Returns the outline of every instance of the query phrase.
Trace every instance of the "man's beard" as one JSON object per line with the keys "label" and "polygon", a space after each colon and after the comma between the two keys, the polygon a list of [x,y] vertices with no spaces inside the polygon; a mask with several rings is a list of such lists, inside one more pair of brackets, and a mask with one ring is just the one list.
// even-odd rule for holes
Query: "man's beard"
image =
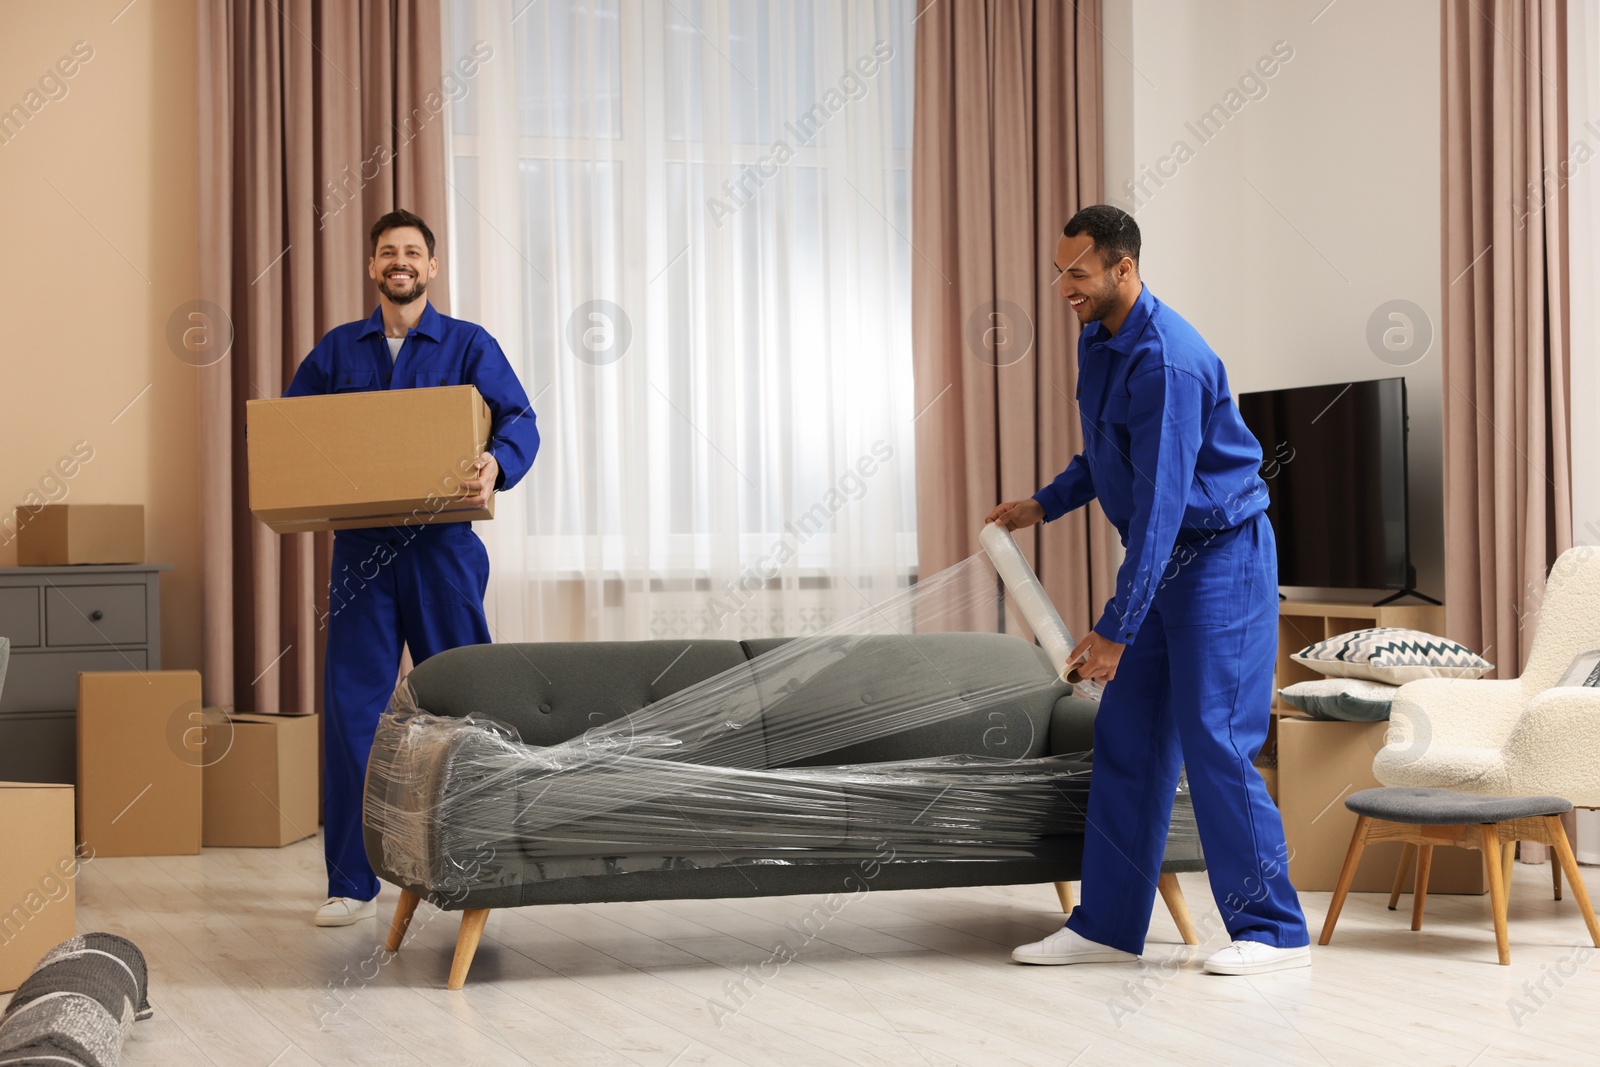
{"label": "man's beard", "polygon": [[1084,322],[1100,322],[1116,309],[1117,286],[1113,278],[1107,277],[1104,285],[1098,293],[1088,294],[1088,315]]}
{"label": "man's beard", "polygon": [[402,293],[396,293],[390,289],[387,275],[381,280],[379,286],[380,292],[392,303],[399,305],[405,305],[413,302],[424,295],[428,284],[418,275],[412,276],[413,284],[411,289]]}

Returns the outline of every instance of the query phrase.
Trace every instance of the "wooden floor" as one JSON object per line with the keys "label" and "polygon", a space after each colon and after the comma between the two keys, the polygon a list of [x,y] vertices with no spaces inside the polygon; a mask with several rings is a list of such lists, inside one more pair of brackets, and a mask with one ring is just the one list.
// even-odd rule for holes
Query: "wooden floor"
{"label": "wooden floor", "polygon": [[[458,918],[422,905],[402,952],[388,959],[379,947],[397,894],[385,887],[378,920],[339,930],[317,930],[309,921],[324,884],[319,839],[278,850],[209,850],[197,857],[92,860],[79,881],[79,929],[119,932],[137,942],[149,959],[155,1018],[135,1025],[124,1052],[125,1065],[548,1064],[1075,1064],[1316,1064],[1472,1065],[1600,1062],[1600,1032],[1593,1024],[1600,974],[1573,903],[1551,901],[1547,868],[1518,865],[1511,907],[1512,966],[1497,966],[1487,898],[1429,897],[1425,931],[1409,932],[1409,896],[1391,913],[1382,895],[1351,895],[1331,946],[1313,949],[1312,969],[1250,978],[1206,976],[1198,961],[1226,940],[1220,932],[1199,950],[1186,950],[1159,904],[1144,964],[1035,968],[1009,963],[1009,950],[1060,925],[1051,886],[869,893],[833,915],[811,941],[796,929],[820,897],[544,907],[493,913],[465,991],[444,990]],[[1203,875],[1182,879],[1196,923],[1220,931]],[[1303,897],[1315,939],[1330,894]],[[773,955],[780,942],[795,950],[792,962]]]}

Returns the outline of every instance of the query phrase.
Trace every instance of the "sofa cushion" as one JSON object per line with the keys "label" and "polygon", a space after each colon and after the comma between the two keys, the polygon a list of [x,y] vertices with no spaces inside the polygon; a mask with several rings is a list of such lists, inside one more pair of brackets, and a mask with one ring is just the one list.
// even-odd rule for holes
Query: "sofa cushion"
{"label": "sofa cushion", "polygon": [[[630,787],[649,797],[612,809],[605,801],[611,792],[604,783],[573,782],[579,794],[592,787],[597,802],[593,815],[552,826],[542,823],[540,810],[563,785],[560,776],[529,783],[547,788],[523,791],[531,800],[519,811],[501,809],[494,814],[526,830],[516,834],[526,858],[537,863],[525,877],[567,877],[606,870],[645,870],[680,860],[683,865],[746,862],[814,863],[855,855],[872,856],[885,843],[903,861],[950,859],[981,861],[1032,856],[1046,832],[1077,832],[1087,803],[1089,765],[1073,760],[1006,762],[943,760],[758,771],[673,764],[668,761],[638,760],[624,774]],[[482,842],[487,822],[467,836]],[[558,797],[556,803],[568,808],[575,797]],[[501,773],[497,787],[513,776]]]}
{"label": "sofa cushion", "polygon": [[1036,852],[1043,837],[1053,833],[1081,833],[1087,806],[1091,765],[1075,759],[1045,759],[1036,761],[1010,762],[942,760],[905,764],[843,766],[838,787],[851,796],[849,838],[865,851],[881,841],[890,844],[900,858],[910,861],[939,859],[980,861],[1001,858],[1023,858]]}
{"label": "sofa cushion", "polygon": [[745,665],[745,655],[736,641],[659,640],[634,642],[562,642],[465,646],[440,653],[419,664],[409,676],[419,706],[432,714],[457,717],[476,715],[512,726],[526,745],[547,746],[561,743],[715,675]]}
{"label": "sofa cushion", "polygon": [[[838,667],[817,671],[800,685],[781,685],[783,672],[771,673],[754,668],[762,690],[763,712],[769,756],[774,765],[815,766],[880,763],[949,755],[977,755],[1011,759],[1045,755],[1051,715],[1056,699],[1071,688],[1053,677],[1043,651],[1015,636],[960,632],[839,637],[814,646],[816,656],[836,655]],[[857,740],[861,709],[882,708],[885,723],[902,716],[913,719],[927,705],[955,700],[969,702],[971,708],[930,723],[894,731],[883,737]],[[814,741],[819,730],[837,732],[839,742],[819,751]],[[1025,692],[999,696],[995,693],[1026,686]]]}

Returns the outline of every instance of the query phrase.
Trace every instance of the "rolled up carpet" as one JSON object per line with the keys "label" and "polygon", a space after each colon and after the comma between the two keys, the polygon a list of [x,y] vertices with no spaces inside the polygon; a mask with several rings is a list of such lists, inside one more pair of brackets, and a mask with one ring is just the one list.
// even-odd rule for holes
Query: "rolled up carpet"
{"label": "rolled up carpet", "polygon": [[147,966],[142,953],[131,941],[110,933],[89,933],[67,940],[49,951],[16,991],[0,1020],[0,1067],[117,1067],[124,1038],[135,1020],[149,1017]]}

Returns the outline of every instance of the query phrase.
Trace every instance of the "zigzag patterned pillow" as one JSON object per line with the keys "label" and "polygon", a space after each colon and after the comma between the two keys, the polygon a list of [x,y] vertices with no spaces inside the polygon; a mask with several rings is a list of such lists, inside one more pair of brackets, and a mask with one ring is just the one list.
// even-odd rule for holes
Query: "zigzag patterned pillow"
{"label": "zigzag patterned pillow", "polygon": [[1493,669],[1493,665],[1463,645],[1438,636],[1415,630],[1389,627],[1359,630],[1334,637],[1312,645],[1291,656],[1294,661],[1325,675],[1337,677],[1363,678],[1394,685],[1425,678],[1477,678]]}

